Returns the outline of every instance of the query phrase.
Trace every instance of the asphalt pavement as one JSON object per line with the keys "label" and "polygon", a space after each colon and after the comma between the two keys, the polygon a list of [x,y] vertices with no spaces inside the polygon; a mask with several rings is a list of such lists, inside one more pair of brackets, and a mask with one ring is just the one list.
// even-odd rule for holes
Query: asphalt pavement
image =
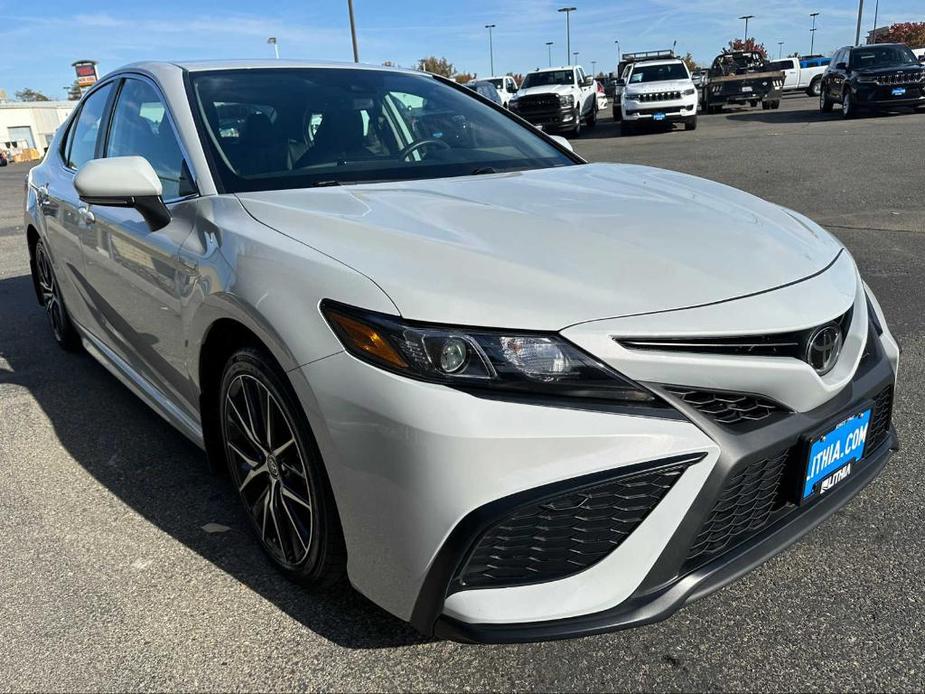
{"label": "asphalt pavement", "polygon": [[925,686],[925,548],[922,526],[925,490],[920,476],[925,449],[925,282],[921,273],[925,252],[925,113],[841,121],[838,112],[823,117],[809,98],[787,97],[778,111],[742,110],[701,117],[698,130],[620,137],[618,125],[605,118],[573,144],[589,160],[641,163],[680,170],[733,185],[805,213],[835,232],[852,251],[904,348],[894,419],[904,448],[874,483],[802,541],[742,579],[659,624],[613,634],[553,643],[483,647],[426,640],[346,587],[319,596],[294,587],[276,573],[260,553],[226,480],[208,473],[202,455],[85,354],[65,354],[55,346],[32,291],[21,224],[23,164],[0,168],[0,616],[0,690],[556,690],[922,690]]}

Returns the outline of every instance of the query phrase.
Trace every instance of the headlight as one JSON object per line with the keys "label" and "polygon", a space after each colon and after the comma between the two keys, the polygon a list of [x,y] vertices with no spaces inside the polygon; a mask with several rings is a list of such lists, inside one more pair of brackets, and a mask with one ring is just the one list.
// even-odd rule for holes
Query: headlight
{"label": "headlight", "polygon": [[574,103],[574,96],[570,94],[568,95],[560,95],[559,100],[560,98],[560,106],[572,106]]}
{"label": "headlight", "polygon": [[477,329],[406,322],[398,318],[325,301],[321,308],[323,315],[347,351],[359,359],[389,371],[413,378],[467,390],[503,392],[551,396],[584,398],[641,405],[661,405],[661,400],[555,334],[533,334],[516,331]]}
{"label": "headlight", "polygon": [[688,89],[683,90],[682,94],[686,96],[688,96],[692,95],[696,93],[696,89],[692,88],[688,88]]}

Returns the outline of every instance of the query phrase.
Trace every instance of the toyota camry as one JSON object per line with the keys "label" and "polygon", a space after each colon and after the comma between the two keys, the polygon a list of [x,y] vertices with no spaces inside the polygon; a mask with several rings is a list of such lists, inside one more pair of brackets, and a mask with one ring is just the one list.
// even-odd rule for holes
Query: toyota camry
{"label": "toyota camry", "polygon": [[468,89],[428,73],[349,64],[252,62],[139,63],[114,71],[89,90],[26,181],[25,231],[36,293],[57,342],[65,349],[84,349],[228,473],[261,547],[284,575],[310,588],[326,587],[343,578],[380,606],[426,633],[473,643],[538,640],[596,633],[659,620],[738,577],[796,540],[845,503],[879,473],[898,444],[890,415],[900,352],[878,303],[841,242],[799,213],[715,182],[643,166],[587,163],[561,138],[551,137]]}

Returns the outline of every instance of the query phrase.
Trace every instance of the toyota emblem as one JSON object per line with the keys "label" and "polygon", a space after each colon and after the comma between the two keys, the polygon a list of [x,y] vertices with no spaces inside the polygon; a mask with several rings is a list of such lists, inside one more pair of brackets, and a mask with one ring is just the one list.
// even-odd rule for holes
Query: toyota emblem
{"label": "toyota emblem", "polygon": [[805,360],[820,376],[827,374],[835,365],[839,357],[843,342],[842,330],[836,325],[830,324],[818,328],[812,333],[807,341]]}

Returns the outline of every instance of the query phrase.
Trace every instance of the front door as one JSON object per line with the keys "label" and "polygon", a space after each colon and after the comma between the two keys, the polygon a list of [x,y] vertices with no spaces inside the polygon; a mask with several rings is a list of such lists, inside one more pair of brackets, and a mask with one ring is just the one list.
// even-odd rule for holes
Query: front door
{"label": "front door", "polygon": [[104,154],[108,157],[136,155],[143,157],[151,164],[162,184],[164,201],[172,211],[172,222],[154,232],[135,209],[92,205],[89,217],[93,232],[85,237],[84,255],[90,298],[105,333],[101,337],[137,372],[174,402],[178,402],[186,378],[185,349],[178,284],[185,281],[187,269],[179,263],[179,248],[190,233],[192,215],[182,208],[195,204],[193,200],[183,201],[196,193],[163,100],[155,87],[144,79],[127,78],[116,99]]}

